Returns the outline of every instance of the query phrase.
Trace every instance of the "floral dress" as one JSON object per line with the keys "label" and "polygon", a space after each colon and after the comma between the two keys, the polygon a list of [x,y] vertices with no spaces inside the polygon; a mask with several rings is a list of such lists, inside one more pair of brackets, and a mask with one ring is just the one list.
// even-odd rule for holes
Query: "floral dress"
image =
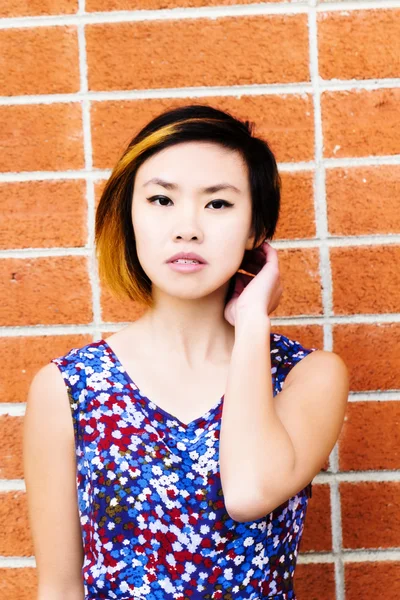
{"label": "floral dress", "polygon": [[[58,366],[67,388],[73,422],[76,454],[76,487],[84,553],[82,572],[86,600],[215,600],[296,600],[293,579],[312,482],[270,513],[254,521],[240,522],[233,520],[226,511],[219,470],[219,438],[224,395],[203,415],[186,424],[142,394],[106,341],[102,339],[79,348],[73,348],[66,354],[50,361]],[[271,371],[274,396],[281,391],[286,375],[294,365],[317,348],[306,349],[297,342],[277,333],[270,333],[271,351]]]}

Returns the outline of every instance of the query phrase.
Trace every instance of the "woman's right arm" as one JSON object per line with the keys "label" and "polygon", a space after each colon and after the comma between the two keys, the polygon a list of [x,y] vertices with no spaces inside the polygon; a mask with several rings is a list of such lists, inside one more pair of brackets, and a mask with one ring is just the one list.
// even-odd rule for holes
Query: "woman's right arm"
{"label": "woman's right arm", "polygon": [[78,509],[76,482],[76,462],[73,423],[67,390],[62,376],[57,366],[53,363],[49,363],[38,371],[32,380],[28,394],[23,430],[23,463],[28,505],[29,522],[31,530],[38,577],[38,591],[37,600],[84,600],[84,591],[82,575],[83,551]]}

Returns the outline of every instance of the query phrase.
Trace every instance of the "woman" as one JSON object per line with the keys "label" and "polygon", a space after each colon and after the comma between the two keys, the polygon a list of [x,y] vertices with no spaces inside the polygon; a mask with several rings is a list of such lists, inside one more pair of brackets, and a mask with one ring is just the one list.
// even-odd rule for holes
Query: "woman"
{"label": "woman", "polygon": [[118,600],[295,599],[293,577],[313,477],[320,471],[336,442],[343,424],[348,392],[348,370],[338,354],[301,346],[299,342],[271,332],[270,316],[282,295],[277,254],[266,240],[273,238],[279,214],[281,184],[274,156],[265,141],[253,135],[250,124],[209,106],[191,105],[168,111],[155,118],[132,140],[114,168],[102,194],[96,215],[96,245],[100,276],[118,297],[130,297],[145,308],[141,316],[113,335],[54,358],[35,375],[29,391],[24,432],[24,464],[30,517],[39,581],[38,600]]}

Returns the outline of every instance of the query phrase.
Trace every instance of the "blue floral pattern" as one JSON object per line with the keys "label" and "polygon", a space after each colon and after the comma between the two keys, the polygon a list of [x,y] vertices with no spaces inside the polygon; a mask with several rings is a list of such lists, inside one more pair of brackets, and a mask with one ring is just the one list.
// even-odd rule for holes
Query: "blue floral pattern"
{"label": "blue floral pattern", "polygon": [[[157,405],[141,393],[105,339],[71,350],[63,356],[51,360],[60,369],[68,391],[75,435],[77,496],[84,551],[82,571],[86,600],[257,600],[267,598],[271,600],[296,600],[293,578],[308,502],[311,495],[311,483],[268,515],[254,521],[236,522],[226,512],[219,472],[219,436],[224,396],[202,416],[186,424]],[[285,378],[292,367],[316,348],[307,349],[281,334],[271,333],[271,371],[274,396],[281,391]]]}

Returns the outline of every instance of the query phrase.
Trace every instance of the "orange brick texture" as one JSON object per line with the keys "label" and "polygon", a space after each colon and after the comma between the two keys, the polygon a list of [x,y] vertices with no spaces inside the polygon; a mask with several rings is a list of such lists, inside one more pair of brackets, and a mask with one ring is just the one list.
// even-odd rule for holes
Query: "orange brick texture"
{"label": "orange brick texture", "polygon": [[[87,0],[80,8],[78,0],[0,0],[0,215],[0,310],[2,371],[0,385],[0,597],[9,600],[36,600],[37,576],[25,494],[22,455],[23,413],[29,384],[36,371],[52,358],[114,331],[124,322],[138,318],[144,309],[131,301],[117,302],[93,275],[93,216],[108,173],[133,134],[160,111],[192,102],[209,104],[256,122],[256,133],[267,139],[282,169],[282,210],[276,234],[284,289],[273,329],[308,345],[339,353],[350,370],[350,399],[340,439],[313,487],[295,579],[298,600],[371,600],[379,596],[400,598],[400,128],[400,5],[392,0],[371,1],[343,0],[265,0],[250,14],[251,0]],[[143,20],[141,10],[154,11]]]}

